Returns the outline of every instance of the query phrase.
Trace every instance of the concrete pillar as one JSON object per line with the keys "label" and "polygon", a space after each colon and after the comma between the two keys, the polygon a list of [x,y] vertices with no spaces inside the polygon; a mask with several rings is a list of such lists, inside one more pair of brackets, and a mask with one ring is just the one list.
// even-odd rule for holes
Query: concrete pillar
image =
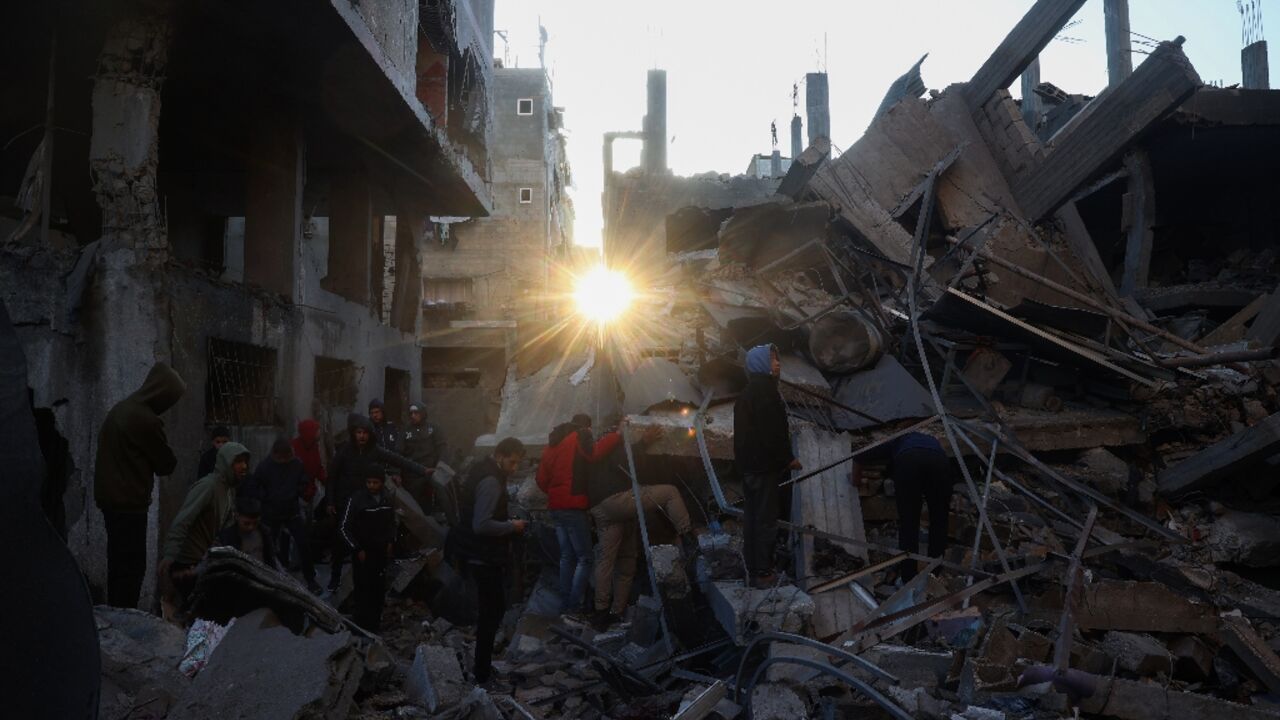
{"label": "concrete pillar", "polygon": [[244,280],[296,302],[296,281],[298,270],[304,177],[304,152],[301,128],[291,111],[277,107],[269,100],[255,109],[248,162],[244,247]]}
{"label": "concrete pillar", "polygon": [[330,193],[330,213],[327,275],[322,279],[322,288],[368,307],[371,299],[372,247],[372,233],[373,229],[372,200],[367,179],[359,173],[349,172],[334,177]]}
{"label": "concrete pillar", "polygon": [[808,120],[808,141],[811,146],[818,137],[831,138],[828,78],[827,73],[807,73],[806,78],[805,90],[806,102],[806,112]]}
{"label": "concrete pillar", "polygon": [[778,178],[782,177],[782,168],[780,150],[774,149],[771,156],[770,173],[770,177],[774,178]]}
{"label": "concrete pillar", "polygon": [[[161,93],[172,35],[170,17],[156,12],[141,12],[118,22],[108,30],[97,65],[112,70],[94,76],[89,164],[96,200],[102,212],[102,232],[97,274],[85,317],[87,334],[97,369],[97,393],[82,411],[93,414],[92,426],[98,426],[110,407],[137,389],[156,360],[171,360],[171,331],[163,268],[169,257],[168,240],[157,190]],[[69,530],[68,542],[80,567],[93,585],[106,587],[105,532],[92,498],[92,482],[85,482],[87,497],[76,500],[94,508]],[[164,481],[154,490],[149,512],[147,573],[142,586],[141,607],[151,609],[155,594],[156,545],[167,523],[156,500]],[[86,477],[93,478],[93,466],[84,467]],[[96,447],[90,447],[88,456],[93,457]]]}
{"label": "concrete pillar", "polygon": [[1153,173],[1147,151],[1136,147],[1126,156],[1124,164],[1129,173],[1127,191],[1123,197],[1122,212],[1122,229],[1126,237],[1124,262],[1119,294],[1123,297],[1132,297],[1136,291],[1147,286],[1154,239],[1153,227],[1155,222],[1155,193]]}
{"label": "concrete pillar", "polygon": [[647,85],[647,111],[643,122],[644,142],[642,153],[642,169],[647,174],[665,174],[667,170],[667,115],[666,111],[667,95],[666,70],[648,70]]}
{"label": "concrete pillar", "polygon": [[791,155],[793,162],[804,150],[802,131],[803,122],[799,115],[794,115],[791,121]]}
{"label": "concrete pillar", "polygon": [[1021,76],[1021,115],[1033,134],[1037,131],[1042,110],[1042,99],[1033,91],[1040,83],[1040,64],[1038,56],[1026,69]]}
{"label": "concrete pillar", "polygon": [[1129,0],[1104,0],[1105,36],[1108,68],[1109,86],[1114,86],[1132,74],[1133,70],[1130,30]]}
{"label": "concrete pillar", "polygon": [[1241,52],[1242,66],[1242,86],[1247,89],[1270,89],[1269,82],[1269,64],[1266,40],[1260,40],[1245,47]]}

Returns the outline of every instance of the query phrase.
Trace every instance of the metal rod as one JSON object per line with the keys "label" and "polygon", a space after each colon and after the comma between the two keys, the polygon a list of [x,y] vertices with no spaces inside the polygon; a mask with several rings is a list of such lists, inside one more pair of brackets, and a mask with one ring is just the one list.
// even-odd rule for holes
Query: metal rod
{"label": "metal rod", "polygon": [[653,693],[658,693],[662,691],[658,685],[624,662],[590,643],[557,626],[552,626],[547,629],[556,636],[582,648],[591,654],[601,658],[644,686]]}
{"label": "metal rod", "polygon": [[[984,249],[974,251],[986,259],[1024,278],[1040,284],[1047,288],[1083,303],[1112,317],[1130,324],[1199,354],[1208,354],[1205,348],[1122,311],[1117,310],[1087,295],[1042,276],[1006,260]],[[948,237],[948,242],[956,243],[954,239]]]}
{"label": "metal rod", "polygon": [[660,613],[659,617],[667,656],[671,655],[674,649],[667,621],[665,607],[653,564],[652,554],[641,492],[635,465],[633,451],[627,427],[620,428],[630,473],[632,489],[637,515],[637,520],[640,530],[643,544],[647,568],[652,589],[659,606]]}
{"label": "metal rod", "polygon": [[1059,634],[1055,645],[1054,660],[1056,671],[1061,674],[1065,673],[1069,665],[1070,652],[1072,648],[1072,618],[1073,595],[1078,586],[1082,557],[1098,513],[1097,505],[1091,505],[1082,533],[1072,554],[1068,574],[1066,589],[1064,593],[1064,604],[1059,626]]}
{"label": "metal rod", "polygon": [[868,565],[858,570],[811,587],[806,591],[810,596],[829,591],[855,581],[870,574],[889,568],[908,557],[903,553],[879,562]]}
{"label": "metal rod", "polygon": [[779,383],[795,389],[804,394],[814,397],[834,406],[855,414],[865,419],[877,424],[884,424],[886,421],[842,403],[829,396],[825,396],[802,385],[779,378]]}
{"label": "metal rod", "polygon": [[915,432],[939,420],[941,416],[935,415],[934,416],[867,445],[861,448],[848,456],[817,470],[805,474],[780,483],[780,487],[803,481],[823,473],[833,468],[850,461],[867,452],[910,433]]}
{"label": "metal rod", "polygon": [[[979,525],[984,524],[987,514],[988,503],[991,484],[998,449],[999,439],[994,439],[992,443],[979,510]],[[981,532],[975,529],[975,536],[972,548],[970,565],[971,569],[976,569],[980,550]],[[967,597],[962,605],[966,610],[969,606],[969,600]],[[972,585],[973,577],[969,576],[967,584]]]}

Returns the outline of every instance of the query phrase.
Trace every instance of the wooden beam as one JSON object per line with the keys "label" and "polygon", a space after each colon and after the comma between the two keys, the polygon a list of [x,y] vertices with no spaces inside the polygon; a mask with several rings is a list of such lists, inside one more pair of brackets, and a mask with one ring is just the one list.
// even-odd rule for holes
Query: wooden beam
{"label": "wooden beam", "polygon": [[1055,136],[1044,161],[1026,173],[1014,187],[1020,205],[1029,220],[1037,221],[1051,214],[1067,201],[1077,190],[1117,161],[1144,131],[1181,105],[1201,84],[1201,80],[1182,50],[1180,38],[1173,42],[1162,43],[1128,79],[1102,93],[1070,124]]}
{"label": "wooden beam", "polygon": [[1126,246],[1120,290],[1121,296],[1132,297],[1138,290],[1147,286],[1154,238],[1153,227],[1155,219],[1155,193],[1154,176],[1150,160],[1145,150],[1136,147],[1125,156],[1124,165],[1128,172],[1128,189],[1124,196],[1124,208],[1122,228],[1126,233]]}
{"label": "wooden beam", "polygon": [[1167,497],[1175,497],[1214,487],[1236,470],[1280,452],[1280,412],[1270,416],[1253,426],[1232,435],[1200,451],[1159,475],[1159,487],[1161,494]]}
{"label": "wooden beam", "polygon": [[968,83],[965,91],[971,109],[978,110],[994,92],[1010,86],[1014,80],[1026,70],[1061,29],[1084,4],[1084,0],[1038,0],[1018,23]]}

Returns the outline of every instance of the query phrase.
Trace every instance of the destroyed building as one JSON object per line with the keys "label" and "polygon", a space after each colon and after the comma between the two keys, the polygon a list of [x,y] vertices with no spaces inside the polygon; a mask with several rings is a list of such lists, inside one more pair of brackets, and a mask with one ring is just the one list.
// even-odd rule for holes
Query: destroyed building
{"label": "destroyed building", "polygon": [[4,30],[4,66],[27,68],[0,118],[5,138],[14,138],[0,155],[4,194],[0,289],[30,359],[35,408],[49,417],[42,429],[59,473],[45,499],[93,588],[105,580],[103,530],[91,489],[97,429],[110,406],[138,388],[152,362],[164,359],[184,378],[188,391],[166,419],[171,444],[181,449],[176,473],[161,482],[152,531],[162,536],[196,474],[197,455],[212,425],[227,424],[258,458],[301,418],[316,417],[330,434],[345,430],[346,415],[376,397],[387,398],[389,412],[402,412],[421,386],[421,257],[433,215],[482,216],[491,208],[488,159],[493,9],[491,0],[445,3],[336,1],[315,7],[292,3],[38,3],[16,8]]}
{"label": "destroyed building", "polygon": [[428,413],[452,444],[465,452],[471,448],[477,436],[493,431],[497,420],[498,393],[506,377],[506,369],[522,337],[527,341],[566,316],[569,309],[568,294],[559,289],[571,284],[570,271],[582,261],[572,236],[574,209],[567,191],[572,182],[563,130],[565,109],[554,105],[550,80],[544,68],[498,68],[493,69],[493,130],[488,155],[493,168],[490,187],[493,200],[490,215],[476,218],[439,218],[438,231],[423,256],[423,397]]}
{"label": "destroyed building", "polygon": [[[558,613],[554,562],[559,550],[530,461],[507,486],[512,515],[532,520],[507,583],[515,602],[501,628],[497,669],[508,687],[469,684],[476,602],[440,549],[438,524],[397,490],[397,509],[419,548],[392,570],[385,632],[373,637],[293,581],[226,547],[211,550],[200,584],[199,622],[186,635],[144,613],[98,608],[93,614],[102,660],[104,712],[122,718],[150,705],[156,717],[565,718],[747,718],[850,717],[991,720],[1063,717],[1280,719],[1280,474],[1280,257],[1275,254],[1277,91],[1266,90],[1264,40],[1251,37],[1242,58],[1245,88],[1206,87],[1182,49],[1195,34],[1153,42],[1143,62],[1132,64],[1126,0],[1036,0],[1019,19],[972,77],[929,92],[922,59],[889,88],[869,128],[842,153],[833,153],[825,74],[810,79],[808,144],[794,123],[791,163],[780,177],[676,177],[667,170],[666,72],[651,71],[644,129],[605,135],[605,260],[644,283],[625,322],[565,334],[505,360],[495,432],[477,439],[477,456],[508,435],[526,441],[533,461],[553,426],[588,411],[604,426],[623,418],[624,472],[635,494],[646,484],[676,486],[699,532],[696,549],[680,547],[670,518],[637,508],[636,580],[627,617],[603,630]],[[742,478],[734,456],[734,401],[746,382],[743,351],[766,342],[781,350],[780,384],[795,453],[803,466],[783,488],[790,506],[776,550],[790,565],[773,587],[753,588],[743,575]],[[78,396],[49,402],[78,341],[118,352],[103,372],[126,388],[123,353],[101,317],[87,330],[67,322],[61,273],[74,268],[79,235],[7,246],[4,296],[29,359],[37,408],[50,407],[61,429]],[[897,546],[898,492],[891,468],[871,462],[855,486],[851,462],[911,431],[934,435],[955,464],[952,505],[941,558]],[[255,303],[250,203],[244,214],[244,281],[200,275],[158,249],[166,272],[143,275],[103,254],[81,318],[106,298],[162,283],[166,322],[203,333],[213,320],[181,323],[205,291]],[[1081,8],[1106,17],[1110,86],[1092,98],[1040,79],[1036,58]],[[456,172],[431,184],[458,188],[457,206],[425,208],[413,221],[481,216],[473,202],[498,212],[513,196],[499,181],[500,153],[490,144],[492,196],[471,182],[469,152],[433,146]],[[235,326],[267,331],[278,316],[308,328],[310,308],[282,300]],[[644,139],[641,168],[614,173],[610,148],[617,139]],[[424,318],[418,297],[394,307],[382,332],[410,335],[394,319]],[[102,238],[172,238],[156,229],[103,228]],[[348,4],[335,3],[329,29],[360,28]],[[169,343],[178,368],[184,346],[164,324],[144,340]],[[924,571],[901,583],[894,568],[911,558]],[[506,329],[450,319],[450,330]],[[358,328],[382,317],[364,306]]]}

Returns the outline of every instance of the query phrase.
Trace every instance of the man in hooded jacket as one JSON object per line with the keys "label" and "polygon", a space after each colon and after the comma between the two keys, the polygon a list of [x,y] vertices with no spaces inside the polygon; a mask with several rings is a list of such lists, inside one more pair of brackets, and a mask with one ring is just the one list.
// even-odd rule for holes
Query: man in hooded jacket
{"label": "man in hooded jacket", "polygon": [[[374,424],[365,416],[354,413],[348,415],[348,441],[338,448],[330,465],[325,501],[330,515],[336,515],[340,509],[345,507],[352,496],[361,489],[372,465],[394,466],[402,472],[428,476],[434,471],[387,449],[377,443]],[[340,533],[335,533],[331,546],[331,555],[329,589],[335,592],[339,586],[348,546]]]}
{"label": "man in hooded jacket", "polygon": [[94,494],[96,503],[103,513],[107,539],[108,581],[108,603],[118,607],[136,608],[146,567],[148,512],[156,475],[169,475],[176,468],[176,457],[167,440],[160,415],[173,407],[185,392],[185,384],[177,373],[165,363],[158,362],[151,369],[141,387],[109,410],[100,430],[94,473]]}
{"label": "man in hooded jacket", "polygon": [[246,447],[236,442],[227,442],[218,451],[214,472],[202,478],[189,489],[183,504],[167,533],[160,567],[162,576],[167,574],[179,588],[192,584],[194,566],[198,564],[210,547],[214,545],[219,532],[233,521],[237,488],[248,474],[250,454]]}
{"label": "man in hooded jacket", "polygon": [[734,435],[735,463],[743,478],[744,502],[743,531],[743,554],[750,581],[755,587],[772,587],[777,579],[774,569],[774,552],[780,508],[779,486],[788,479],[791,470],[801,470],[801,465],[792,452],[786,409],[777,386],[781,367],[777,349],[772,345],[760,345],[749,350],[746,360],[748,383],[736,401],[734,409]]}

